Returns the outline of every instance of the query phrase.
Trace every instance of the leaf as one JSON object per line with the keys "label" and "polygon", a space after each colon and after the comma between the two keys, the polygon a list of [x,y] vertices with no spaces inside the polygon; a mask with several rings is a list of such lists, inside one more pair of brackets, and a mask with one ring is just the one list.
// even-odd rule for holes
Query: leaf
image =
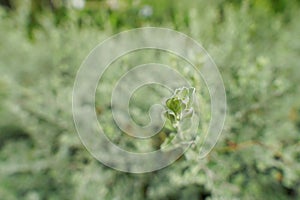
{"label": "leaf", "polygon": [[168,99],[166,103],[167,107],[171,110],[177,115],[181,112],[182,108],[182,107],[181,103],[182,104],[180,100],[176,98],[171,98],[169,99]]}
{"label": "leaf", "polygon": [[191,109],[185,109],[182,113],[182,118],[191,118],[192,117],[194,112],[193,108],[189,108]]}
{"label": "leaf", "polygon": [[175,123],[176,119],[176,117],[174,113],[173,112],[169,112],[167,111],[166,110],[165,115],[167,118],[168,119],[170,120],[172,124]]}

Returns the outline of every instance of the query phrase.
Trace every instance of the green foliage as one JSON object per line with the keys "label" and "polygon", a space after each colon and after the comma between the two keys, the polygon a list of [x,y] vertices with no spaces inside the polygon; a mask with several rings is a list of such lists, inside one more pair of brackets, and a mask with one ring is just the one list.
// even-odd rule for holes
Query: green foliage
{"label": "green foliage", "polygon": [[176,127],[179,122],[185,118],[190,118],[193,114],[193,109],[192,105],[194,97],[195,89],[196,88],[187,88],[183,87],[175,90],[174,95],[166,100],[166,105],[167,109],[165,113],[166,117],[170,120],[172,124]]}
{"label": "green foliage", "polygon": [[[0,199],[8,200],[19,199],[172,199],[300,199],[300,109],[299,66],[300,46],[299,1],[294,0],[288,1],[259,0],[249,1],[225,1],[221,0],[178,3],[174,1],[119,1],[119,8],[113,8],[105,1],[88,1],[84,10],[76,10],[58,3],[55,12],[48,8],[48,3],[36,7],[27,3],[32,1],[19,1],[15,0],[11,9],[0,9],[0,181]],[[184,32],[199,41],[208,51],[221,71],[227,94],[228,112],[224,130],[214,150],[205,159],[200,159],[198,154],[202,143],[197,137],[195,144],[174,164],[160,171],[139,175],[122,173],[103,166],[90,155],[79,140],[72,121],[71,98],[73,84],[77,69],[82,61],[92,48],[115,32],[147,25],[168,27]],[[100,122],[106,122],[105,131],[110,139],[122,147],[136,151],[148,151],[171,141],[174,136],[174,130],[164,130],[149,143],[134,143],[113,125],[109,106],[109,92],[97,98],[96,108]],[[190,101],[192,92],[185,87],[176,91],[166,102],[168,118],[174,122],[181,119],[184,113],[193,107]],[[209,119],[209,107],[205,106],[209,99],[205,85],[184,67],[186,63],[174,60],[172,56],[158,60],[174,66],[187,75],[202,98],[203,105],[201,120]],[[131,67],[125,63],[119,70],[108,71],[109,75],[99,90],[110,89],[114,80]],[[147,121],[147,117],[143,117],[150,107],[137,97],[136,101],[139,106],[132,109],[133,114],[144,125]],[[146,17],[139,14],[145,4],[153,8],[153,15]],[[158,97],[151,96],[151,101],[157,101]],[[141,91],[141,97],[146,96],[146,92]],[[203,125],[202,130],[208,129]]]}

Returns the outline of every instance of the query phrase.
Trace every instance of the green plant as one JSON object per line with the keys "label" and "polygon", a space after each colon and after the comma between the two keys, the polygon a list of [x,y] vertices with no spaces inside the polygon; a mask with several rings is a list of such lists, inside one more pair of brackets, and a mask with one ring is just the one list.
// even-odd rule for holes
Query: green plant
{"label": "green plant", "polygon": [[[0,185],[0,198],[5,200],[26,199],[180,199],[299,199],[300,184],[299,135],[300,131],[299,76],[299,61],[300,43],[298,39],[300,29],[299,22],[299,3],[293,0],[285,2],[285,6],[278,8],[267,0],[259,1],[227,1],[219,0],[182,5],[174,2],[172,8],[158,0],[146,2],[153,7],[154,17],[145,19],[135,17],[137,12],[125,9],[131,5],[128,1],[123,11],[114,10],[111,17],[109,8],[101,7],[104,11],[95,15],[98,19],[88,10],[78,11],[68,10],[68,16],[64,23],[54,24],[52,16],[48,12],[40,13],[39,26],[34,29],[33,33],[35,40],[28,40],[27,29],[27,21],[30,9],[26,7],[26,2],[15,11],[8,12],[0,9]],[[138,175],[118,172],[104,166],[98,162],[87,152],[77,136],[72,120],[71,107],[71,93],[76,72],[82,61],[91,49],[114,32],[150,24],[173,28],[188,34],[203,44],[217,64],[223,77],[227,94],[228,108],[227,120],[222,134],[215,148],[206,158],[199,160],[198,155],[201,144],[196,137],[195,144],[177,161],[169,167],[153,173]],[[114,142],[118,142],[130,150],[142,150],[146,147],[152,148],[151,144],[140,143],[136,145],[120,131],[115,131],[115,126],[109,115],[109,94],[96,101],[96,108],[100,119],[107,122],[105,129]],[[165,104],[170,124],[162,135],[159,145],[172,139],[182,118],[184,109],[191,109],[180,95],[187,90],[180,88],[177,94],[173,94]],[[189,77],[189,82],[198,83],[193,76],[184,70],[185,63],[176,61],[168,57],[164,59],[156,58],[180,69]],[[140,107],[133,109],[132,114],[138,118],[143,118],[149,109],[141,100]],[[122,69],[118,68],[107,79],[104,89],[112,87],[110,80],[117,79]],[[205,84],[195,84],[196,90],[204,101],[210,101],[203,92]],[[209,114],[203,109],[203,115]],[[122,66],[128,67],[125,61]]]}

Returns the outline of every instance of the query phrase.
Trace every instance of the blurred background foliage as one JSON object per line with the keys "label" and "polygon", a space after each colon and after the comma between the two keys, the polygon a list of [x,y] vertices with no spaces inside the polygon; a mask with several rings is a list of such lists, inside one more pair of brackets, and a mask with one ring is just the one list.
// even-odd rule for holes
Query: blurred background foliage
{"label": "blurred background foliage", "polygon": [[[6,200],[23,199],[31,200],[46,199],[186,199],[300,199],[300,89],[299,85],[300,27],[300,0],[214,0],[210,1],[132,0],[0,0],[0,179],[0,199]],[[217,146],[205,159],[199,160],[197,154],[199,146],[190,150],[174,164],[160,171],[137,175],[118,172],[104,166],[97,161],[87,152],[77,136],[72,120],[71,105],[72,86],[77,71],[82,61],[92,48],[112,34],[125,30],[143,26],[157,26],[171,28],[187,34],[203,44],[218,66],[223,77],[227,93],[228,111],[225,127]],[[103,111],[110,109],[99,103],[96,108],[100,118]],[[106,127],[110,134],[114,134],[112,127]]]}

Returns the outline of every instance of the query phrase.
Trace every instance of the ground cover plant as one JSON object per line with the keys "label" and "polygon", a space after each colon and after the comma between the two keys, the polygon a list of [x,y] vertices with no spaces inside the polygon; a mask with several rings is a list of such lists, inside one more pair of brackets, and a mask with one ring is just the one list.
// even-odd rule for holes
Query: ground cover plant
{"label": "ground cover plant", "polygon": [[[300,31],[299,16],[300,2],[295,0],[288,1],[258,0],[239,1],[235,0],[191,1],[152,0],[138,1],[129,0],[111,1],[100,1],[86,0],[84,8],[80,9],[69,1],[59,1],[11,0],[1,2],[0,15],[0,198],[5,200],[24,199],[32,200],[41,199],[180,199],[300,199],[300,92],[299,81]],[[185,33],[200,42],[215,61],[222,75],[226,91],[228,108],[225,126],[217,144],[207,157],[200,159],[198,155],[200,147],[197,143],[172,165],[159,171],[143,174],[133,174],[118,172],[103,165],[90,155],[80,141],[74,126],[72,116],[72,89],[77,70],[88,53],[99,43],[114,33],[143,26],[153,26],[166,27]],[[101,92],[112,87],[111,82],[118,78],[121,72],[129,67],[128,63],[136,61],[129,56],[120,62],[125,67],[118,71],[107,71],[107,81],[99,85],[96,95],[96,108],[99,122],[106,123],[105,129],[111,140],[126,149],[140,151],[159,148],[172,139],[172,133],[176,127],[171,126],[145,146],[144,142],[134,143],[128,138],[122,137],[122,132],[112,125],[108,97],[97,95]],[[147,61],[154,57],[159,62],[172,65],[184,72],[185,62],[174,59],[173,55],[163,56],[159,53],[150,51],[149,57],[143,57],[143,61]],[[132,108],[132,116],[142,125],[149,119],[140,113],[148,111],[149,106],[143,103],[143,91],[135,98],[140,109]],[[197,83],[195,90],[202,92],[202,102],[209,102],[206,89]],[[171,104],[166,103],[170,120],[174,120],[174,110]],[[202,115],[209,118],[209,110],[204,103]]]}

